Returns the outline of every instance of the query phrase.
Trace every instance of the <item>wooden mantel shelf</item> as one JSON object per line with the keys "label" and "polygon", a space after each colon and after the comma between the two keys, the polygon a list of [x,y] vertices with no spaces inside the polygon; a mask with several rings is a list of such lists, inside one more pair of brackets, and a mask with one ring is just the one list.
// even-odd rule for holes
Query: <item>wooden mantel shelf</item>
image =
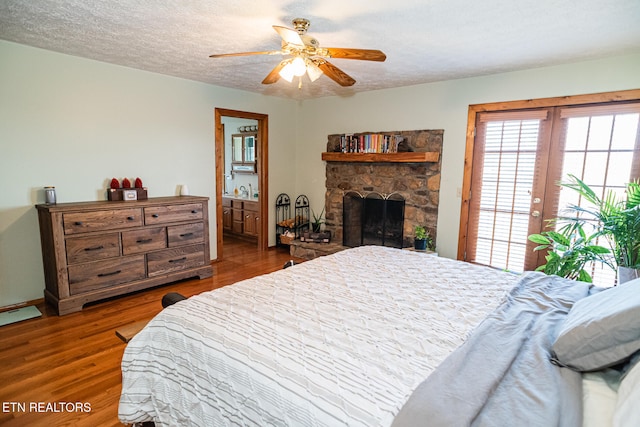
{"label": "wooden mantel shelf", "polygon": [[331,152],[322,152],[322,160],[330,162],[351,162],[382,163],[414,163],[435,162],[439,162],[439,152],[409,152],[387,153],[353,153]]}

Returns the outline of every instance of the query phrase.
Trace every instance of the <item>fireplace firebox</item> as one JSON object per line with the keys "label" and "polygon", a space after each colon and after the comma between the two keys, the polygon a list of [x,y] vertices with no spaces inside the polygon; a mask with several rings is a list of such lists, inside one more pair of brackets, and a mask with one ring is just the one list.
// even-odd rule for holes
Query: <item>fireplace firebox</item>
{"label": "fireplace firebox", "polygon": [[375,245],[402,248],[403,244],[404,212],[405,202],[403,197],[397,193],[386,195],[374,192],[364,196],[357,192],[352,191],[343,195],[343,245],[353,247],[367,245]]}

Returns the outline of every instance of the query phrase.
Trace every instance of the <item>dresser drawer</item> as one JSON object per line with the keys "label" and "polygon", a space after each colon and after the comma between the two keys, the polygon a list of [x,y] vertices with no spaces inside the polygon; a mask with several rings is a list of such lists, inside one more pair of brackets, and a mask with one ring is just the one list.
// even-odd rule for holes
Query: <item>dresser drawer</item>
{"label": "dresser drawer", "polygon": [[149,228],[137,230],[126,231],[122,232],[122,236],[123,254],[126,255],[145,252],[153,250],[162,249],[167,247],[167,235],[165,227],[160,227],[156,228]]}
{"label": "dresser drawer", "polygon": [[147,254],[147,266],[149,278],[151,277],[186,269],[201,266],[205,264],[204,249],[204,245],[194,245],[192,246],[186,246]]}
{"label": "dresser drawer", "polygon": [[171,226],[167,227],[168,241],[168,246],[171,247],[181,246],[199,243],[204,243],[204,223],[198,223],[176,226]]}
{"label": "dresser drawer", "polygon": [[92,236],[74,237],[66,239],[65,244],[66,248],[67,264],[74,264],[82,262],[93,261],[120,256],[120,241],[118,232],[96,236]]}
{"label": "dresser drawer", "polygon": [[116,285],[133,281],[145,278],[145,270],[144,255],[134,255],[136,256],[120,257],[114,259],[70,266],[68,267],[69,279],[69,290],[71,295],[77,294]]}
{"label": "dresser drawer", "polygon": [[198,203],[188,204],[146,207],[144,210],[145,220],[145,224],[149,225],[184,221],[195,220],[199,220],[203,219],[203,209],[202,204]]}
{"label": "dresser drawer", "polygon": [[63,225],[65,234],[71,234],[107,230],[119,229],[129,227],[142,226],[142,210],[138,208],[101,210],[89,212],[72,212],[63,214]]}

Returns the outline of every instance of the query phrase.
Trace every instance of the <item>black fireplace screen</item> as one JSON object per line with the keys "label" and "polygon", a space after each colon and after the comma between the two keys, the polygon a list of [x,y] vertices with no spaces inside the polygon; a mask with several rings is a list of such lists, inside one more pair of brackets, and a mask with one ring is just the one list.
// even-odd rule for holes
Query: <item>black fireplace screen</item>
{"label": "black fireplace screen", "polygon": [[343,245],[351,247],[366,245],[375,245],[402,248],[403,244],[403,231],[405,199],[397,193],[386,196],[376,193],[371,193],[364,197],[358,193],[350,192],[343,196]]}

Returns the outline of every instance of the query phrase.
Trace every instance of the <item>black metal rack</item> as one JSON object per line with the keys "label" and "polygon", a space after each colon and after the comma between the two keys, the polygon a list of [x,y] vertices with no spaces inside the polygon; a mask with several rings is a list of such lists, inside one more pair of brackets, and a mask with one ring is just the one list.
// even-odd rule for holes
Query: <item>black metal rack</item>
{"label": "black metal rack", "polygon": [[291,218],[291,203],[290,198],[287,193],[282,193],[277,196],[276,203],[276,245],[280,246],[285,244],[281,242],[280,236],[286,231],[292,229],[283,224],[288,220]]}
{"label": "black metal rack", "polygon": [[299,239],[303,232],[310,230],[310,210],[309,201],[306,195],[301,195],[296,198],[293,210],[293,216],[291,210],[291,201],[289,196],[285,193],[280,193],[276,200],[276,245],[287,245],[290,243],[280,237],[287,231],[294,233],[295,239]]}
{"label": "black metal rack", "polygon": [[296,198],[295,207],[295,234],[296,238],[300,238],[301,233],[305,231],[310,231],[310,210],[309,201],[306,195],[300,195]]}

